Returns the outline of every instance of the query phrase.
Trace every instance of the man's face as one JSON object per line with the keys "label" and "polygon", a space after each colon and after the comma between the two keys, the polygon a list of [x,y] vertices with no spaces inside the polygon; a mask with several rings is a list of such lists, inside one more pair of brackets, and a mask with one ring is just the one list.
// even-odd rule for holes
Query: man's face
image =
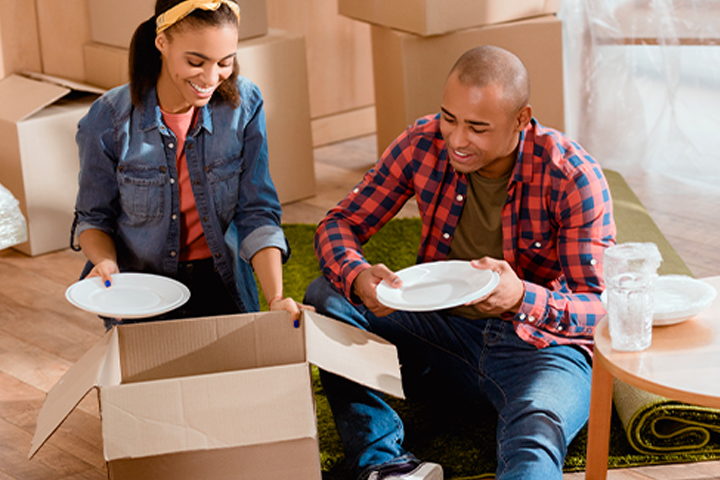
{"label": "man's face", "polygon": [[443,97],[440,128],[447,146],[449,160],[457,172],[466,173],[477,171],[484,176],[491,178],[501,177],[512,169],[516,159],[515,150],[518,144],[519,133],[525,126],[509,102],[503,97],[501,87],[494,85],[482,87],[467,85],[460,82],[455,72],[447,80]]}

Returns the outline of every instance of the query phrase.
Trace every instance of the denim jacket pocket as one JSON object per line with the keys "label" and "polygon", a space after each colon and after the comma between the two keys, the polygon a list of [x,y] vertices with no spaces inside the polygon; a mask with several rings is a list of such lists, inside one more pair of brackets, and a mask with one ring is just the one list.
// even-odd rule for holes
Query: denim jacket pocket
{"label": "denim jacket pocket", "polygon": [[214,161],[207,164],[206,169],[207,176],[216,212],[218,216],[223,224],[228,224],[234,216],[238,204],[240,179],[245,168],[242,158],[235,156]]}
{"label": "denim jacket pocket", "polygon": [[132,224],[139,224],[160,219],[163,215],[165,194],[164,190],[168,180],[168,175],[166,167],[148,167],[124,166],[118,166],[117,174],[122,211],[127,215],[124,220]]}

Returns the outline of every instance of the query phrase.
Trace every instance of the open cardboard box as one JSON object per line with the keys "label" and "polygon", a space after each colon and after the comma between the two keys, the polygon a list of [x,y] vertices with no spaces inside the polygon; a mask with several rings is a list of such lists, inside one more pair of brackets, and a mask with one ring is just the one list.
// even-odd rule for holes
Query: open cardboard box
{"label": "open cardboard box", "polygon": [[338,10],[340,14],[359,20],[424,36],[438,35],[468,28],[507,22],[538,16],[557,13],[559,6],[559,0],[338,0]]}
{"label": "open cardboard box", "polygon": [[29,458],[36,453],[89,391],[98,389],[102,423],[102,432],[109,479],[174,479],[321,480],[321,467],[310,364],[395,396],[404,397],[395,347],[379,337],[315,313],[304,311],[297,329],[286,312],[272,312],[124,325],[112,329],[72,367],[50,391],[40,412]]}

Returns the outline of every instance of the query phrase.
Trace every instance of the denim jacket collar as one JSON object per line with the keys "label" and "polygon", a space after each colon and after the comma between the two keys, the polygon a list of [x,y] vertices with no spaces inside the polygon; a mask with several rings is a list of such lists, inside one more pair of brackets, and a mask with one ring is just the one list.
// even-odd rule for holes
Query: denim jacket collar
{"label": "denim jacket collar", "polygon": [[[152,87],[147,93],[141,106],[139,107],[141,115],[140,116],[141,120],[140,129],[145,132],[157,128],[164,130],[164,123],[162,119],[162,113],[157,98],[156,88]],[[191,136],[196,136],[199,132],[203,127],[209,134],[213,133],[212,117],[208,103],[200,108],[197,124],[190,133]]]}

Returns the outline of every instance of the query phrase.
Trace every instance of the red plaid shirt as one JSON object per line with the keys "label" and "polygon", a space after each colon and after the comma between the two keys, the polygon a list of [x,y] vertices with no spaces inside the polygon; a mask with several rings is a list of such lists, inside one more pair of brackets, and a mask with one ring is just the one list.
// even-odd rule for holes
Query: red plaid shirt
{"label": "red plaid shirt", "polygon": [[[540,125],[534,119],[521,134],[518,158],[508,185],[508,199],[502,210],[503,246],[504,258],[524,282],[526,291],[523,302],[517,314],[507,314],[502,317],[512,321],[519,336],[537,347],[571,343],[590,346],[595,325],[605,313],[599,297],[604,287],[602,277],[602,258],[604,249],[615,243],[615,229],[609,188],[600,167],[590,155],[560,132]],[[370,266],[363,256],[362,245],[401,209],[408,199],[415,195],[422,220],[422,236],[417,258],[418,263],[445,260],[466,198],[467,179],[450,165],[445,144],[440,131],[440,115],[423,117],[398,137],[361,181],[321,222],[315,237],[315,248],[323,273],[350,299],[354,280],[359,273]]]}

